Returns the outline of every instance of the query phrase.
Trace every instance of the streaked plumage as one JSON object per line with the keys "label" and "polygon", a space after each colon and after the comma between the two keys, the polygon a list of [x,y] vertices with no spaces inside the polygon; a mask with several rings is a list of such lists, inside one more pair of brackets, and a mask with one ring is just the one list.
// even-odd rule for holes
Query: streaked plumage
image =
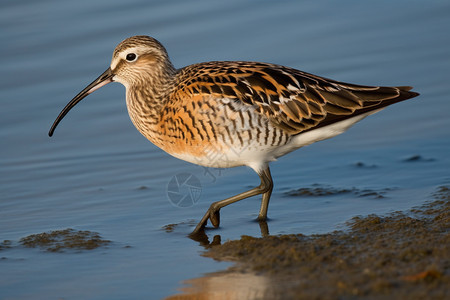
{"label": "streaked plumage", "polygon": [[50,130],[50,136],[59,122],[72,107],[86,96],[107,83],[115,81],[125,84],[127,106],[131,120],[139,131],[154,144],[175,157],[203,166],[224,168],[246,165],[254,169],[261,178],[260,186],[240,194],[212,204],[194,232],[201,232],[209,218],[214,227],[219,225],[219,210],[224,206],[254,195],[264,194],[259,219],[265,220],[272,187],[272,181],[268,164],[277,158],[301,147],[339,134],[364,117],[380,110],[391,104],[414,97],[419,94],[410,91],[411,87],[389,87],[363,86],[335,81],[283,66],[255,62],[219,61],[194,64],[181,69],[174,68],[164,47],[155,39],[145,36],[136,36],[127,39],[119,44],[114,51],[111,67],[73,99],[62,111]]}

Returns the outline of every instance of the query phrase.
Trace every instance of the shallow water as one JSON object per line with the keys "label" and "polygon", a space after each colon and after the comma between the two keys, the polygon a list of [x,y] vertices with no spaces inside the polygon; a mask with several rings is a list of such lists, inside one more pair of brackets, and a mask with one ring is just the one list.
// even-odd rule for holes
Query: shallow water
{"label": "shallow water", "polygon": [[[450,181],[450,127],[448,90],[448,73],[450,69],[450,5],[444,1],[424,3],[420,1],[401,2],[381,1],[370,4],[342,0],[337,8],[332,1],[301,2],[297,1],[258,2],[254,1],[88,1],[66,2],[50,1],[7,1],[0,4],[0,40],[0,63],[2,67],[0,123],[0,240],[8,239],[17,244],[20,238],[30,234],[66,228],[95,231],[114,243],[107,248],[78,253],[48,253],[35,249],[25,249],[18,246],[0,251],[0,299],[90,298],[94,299],[149,298],[156,299],[175,294],[185,280],[223,269],[230,265],[199,256],[204,247],[186,237],[211,203],[259,184],[257,175],[245,168],[223,170],[207,169],[172,158],[141,137],[128,119],[124,98],[124,88],[118,84],[111,84],[85,99],[60,124],[52,138],[47,137],[47,131],[61,109],[72,97],[107,68],[115,45],[126,37],[137,34],[152,35],[164,43],[176,67],[207,60],[251,60],[277,63],[338,80],[364,84],[391,85],[412,85],[422,96],[396,105],[366,119],[339,137],[312,145],[283,157],[271,166],[275,184],[269,212],[269,234],[294,233],[321,233],[342,227],[345,221],[356,215],[408,209],[423,202],[437,186]],[[218,234],[222,240],[235,239],[243,235],[261,236],[259,224],[252,221],[259,210],[259,198],[239,202],[222,210],[221,228],[207,232],[210,239]],[[182,173],[192,174],[200,181],[201,195],[194,206],[181,208],[169,202],[168,189],[171,178]],[[304,198],[288,196],[286,192],[315,185],[385,191],[384,198],[348,194]],[[163,229],[168,224],[177,224],[170,233]]]}

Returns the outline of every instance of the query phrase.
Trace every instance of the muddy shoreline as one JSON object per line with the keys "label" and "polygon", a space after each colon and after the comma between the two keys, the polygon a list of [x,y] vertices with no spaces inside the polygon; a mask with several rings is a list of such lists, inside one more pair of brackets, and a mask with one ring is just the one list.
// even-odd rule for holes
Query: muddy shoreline
{"label": "muddy shoreline", "polygon": [[189,287],[183,288],[183,294],[173,295],[172,299],[299,299],[448,299],[450,291],[450,190],[447,185],[438,188],[426,204],[406,212],[395,212],[385,216],[371,215],[364,217],[356,217],[349,221],[347,230],[308,236],[299,234],[272,236],[258,238],[243,236],[239,239],[210,247],[203,255],[222,261],[233,261],[235,265],[225,271],[186,281]]}

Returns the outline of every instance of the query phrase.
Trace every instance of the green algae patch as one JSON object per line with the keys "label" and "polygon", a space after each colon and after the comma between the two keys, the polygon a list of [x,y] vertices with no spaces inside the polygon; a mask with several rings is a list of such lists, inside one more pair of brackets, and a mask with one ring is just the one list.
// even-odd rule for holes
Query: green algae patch
{"label": "green algae patch", "polygon": [[406,212],[395,212],[385,216],[372,215],[355,217],[348,222],[348,230],[308,236],[299,234],[272,236],[257,238],[242,235],[240,240],[232,241],[210,248],[204,255],[215,259],[237,262],[227,272],[262,276],[267,279],[261,299],[382,299],[386,297],[390,299],[448,299],[450,282],[450,188],[441,186],[433,196],[434,200]]}
{"label": "green algae patch", "polygon": [[30,235],[21,239],[20,240],[20,244],[29,248],[40,248],[52,252],[61,252],[68,249],[79,250],[91,250],[108,245],[111,241],[102,239],[98,233],[89,231],[79,231],[69,228],[62,230],[58,230]]}

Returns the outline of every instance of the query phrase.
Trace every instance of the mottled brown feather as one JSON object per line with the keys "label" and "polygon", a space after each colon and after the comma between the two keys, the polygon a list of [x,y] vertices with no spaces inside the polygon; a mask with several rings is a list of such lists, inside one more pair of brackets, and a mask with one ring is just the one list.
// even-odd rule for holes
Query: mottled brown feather
{"label": "mottled brown feather", "polygon": [[296,134],[323,126],[398,102],[417,96],[416,92],[409,92],[410,87],[388,87],[366,86],[344,83],[321,77],[294,69],[272,64],[251,62],[209,62],[192,65],[180,70],[177,75],[177,87],[174,93],[175,96],[185,90],[192,90],[195,95],[207,96],[212,95],[219,98],[226,98],[235,99],[253,107],[257,112],[267,117],[271,123],[291,134]]}

